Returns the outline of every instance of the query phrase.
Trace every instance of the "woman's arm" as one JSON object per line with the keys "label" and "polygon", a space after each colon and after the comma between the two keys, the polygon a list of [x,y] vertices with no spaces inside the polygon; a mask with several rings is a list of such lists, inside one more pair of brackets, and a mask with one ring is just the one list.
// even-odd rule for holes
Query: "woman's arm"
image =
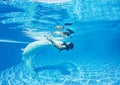
{"label": "woman's arm", "polygon": [[66,49],[66,45],[56,41],[54,41],[51,39],[47,37],[46,37],[48,41],[49,41],[53,44],[51,45],[55,45],[53,46],[55,47],[59,50],[61,51],[62,50]]}

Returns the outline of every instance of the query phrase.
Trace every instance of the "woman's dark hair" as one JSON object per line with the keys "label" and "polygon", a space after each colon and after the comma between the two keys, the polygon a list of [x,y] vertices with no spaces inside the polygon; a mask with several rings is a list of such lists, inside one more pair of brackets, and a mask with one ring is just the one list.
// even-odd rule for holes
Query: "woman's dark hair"
{"label": "woman's dark hair", "polygon": [[73,49],[74,48],[74,44],[70,42],[68,45],[69,49]]}

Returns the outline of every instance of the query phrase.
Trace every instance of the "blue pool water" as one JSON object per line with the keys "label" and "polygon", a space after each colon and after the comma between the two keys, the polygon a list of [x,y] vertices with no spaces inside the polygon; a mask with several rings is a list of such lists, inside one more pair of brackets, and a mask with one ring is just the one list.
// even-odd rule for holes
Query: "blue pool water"
{"label": "blue pool water", "polygon": [[[120,1],[118,0],[71,0],[67,2],[61,3],[50,3],[34,2],[31,0],[8,0],[4,1],[1,0],[0,3],[0,85],[120,85]],[[55,40],[64,41],[68,42],[69,41],[74,43],[74,49],[67,51],[63,51],[59,52],[52,44],[47,41],[44,35],[46,35]],[[66,23],[73,23],[69,26],[64,27],[70,29],[75,32],[72,38],[67,38],[60,36],[55,35],[53,32],[57,30],[53,27],[56,25],[63,25]]]}

